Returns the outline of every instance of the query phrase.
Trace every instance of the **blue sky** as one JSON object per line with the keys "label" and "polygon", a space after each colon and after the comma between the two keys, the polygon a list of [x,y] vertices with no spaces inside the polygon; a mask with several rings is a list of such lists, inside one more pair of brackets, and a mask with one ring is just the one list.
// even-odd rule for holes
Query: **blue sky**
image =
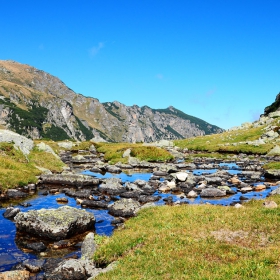
{"label": "blue sky", "polygon": [[0,59],[4,60],[8,59],[31,65],[58,77],[69,87],[78,93],[96,98],[101,102],[118,101],[128,106],[137,105],[142,106],[146,105],[154,109],[165,108],[171,105],[184,112],[226,129],[256,120],[266,107],[272,103],[280,90],[280,0],[274,0],[183,0],[86,0],[75,1],[67,0],[16,0],[10,1],[0,0],[1,7],[0,28]]}

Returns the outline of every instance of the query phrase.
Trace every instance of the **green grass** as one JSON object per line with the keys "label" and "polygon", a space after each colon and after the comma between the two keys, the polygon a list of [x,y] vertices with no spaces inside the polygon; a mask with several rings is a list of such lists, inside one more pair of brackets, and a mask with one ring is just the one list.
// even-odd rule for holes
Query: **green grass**
{"label": "green grass", "polygon": [[122,156],[125,150],[131,149],[131,156],[138,158],[140,160],[155,162],[160,161],[168,161],[174,158],[168,151],[157,147],[143,146],[142,144],[120,143],[96,143],[97,151],[103,153],[104,153],[104,159],[109,162],[113,164],[119,162],[127,163],[127,158],[123,158]]}
{"label": "green grass", "polygon": [[29,183],[36,183],[38,179],[36,176],[40,175],[41,171],[35,166],[37,166],[49,169],[54,172],[61,172],[64,165],[61,161],[49,153],[39,151],[35,147],[28,156],[24,156],[20,150],[15,149],[11,143],[0,143],[0,191],[3,191],[9,188],[13,188],[26,185]]}
{"label": "green grass", "polygon": [[273,148],[275,144],[269,143],[257,146],[249,144],[239,142],[243,142],[252,141],[259,139],[264,132],[264,127],[260,127],[256,128],[244,129],[240,130],[228,131],[220,134],[216,134],[198,137],[181,140],[174,140],[175,145],[181,148],[187,148],[190,150],[194,150],[208,152],[231,153],[261,154],[265,154]]}
{"label": "green grass", "polygon": [[[125,224],[125,228],[114,232],[112,237],[99,238],[100,246],[94,256],[95,262],[102,267],[114,261],[118,261],[117,267],[112,271],[98,276],[96,280],[113,279],[202,279],[257,279],[261,280],[280,279],[279,268],[280,262],[280,235],[279,231],[280,221],[280,208],[272,209],[266,209],[262,206],[263,200],[247,202],[245,208],[239,209],[231,207],[204,205],[183,205],[178,207],[164,206],[141,210],[137,217],[129,219]],[[280,204],[280,195],[272,198],[276,203]]]}
{"label": "green grass", "polygon": [[280,169],[280,162],[269,162],[271,163],[264,164],[263,167],[265,170],[272,169]]}

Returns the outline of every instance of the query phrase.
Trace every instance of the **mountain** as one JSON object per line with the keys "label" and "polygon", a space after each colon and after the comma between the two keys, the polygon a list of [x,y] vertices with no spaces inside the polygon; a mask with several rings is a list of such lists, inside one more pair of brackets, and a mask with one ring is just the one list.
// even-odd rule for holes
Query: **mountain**
{"label": "mountain", "polygon": [[224,130],[200,119],[186,114],[171,106],[166,109],[153,109],[146,106],[140,107],[135,105],[128,106],[116,101],[112,102],[100,103],[98,99],[77,94],[56,77],[28,65],[18,63],[14,61],[0,61],[0,128],[6,128],[33,139],[48,138],[55,140],[73,139],[82,141],[92,139],[98,141],[121,142],[153,142],[162,139],[179,139],[222,132]]}
{"label": "mountain", "polygon": [[277,111],[279,111],[280,109],[280,92],[276,97],[275,101],[270,105],[265,108],[264,111],[264,115],[266,116],[270,113]]}

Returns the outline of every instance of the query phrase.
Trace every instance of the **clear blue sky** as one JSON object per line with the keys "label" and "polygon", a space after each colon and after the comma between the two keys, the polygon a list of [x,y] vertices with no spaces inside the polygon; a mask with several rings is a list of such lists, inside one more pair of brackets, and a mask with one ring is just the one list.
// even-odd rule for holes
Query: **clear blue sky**
{"label": "clear blue sky", "polygon": [[271,104],[280,90],[280,0],[274,0],[104,0],[56,0],[0,0],[1,15],[0,20],[0,59],[8,59],[28,64],[56,76],[77,93],[97,98],[100,102],[117,101],[129,106],[136,104],[140,106],[147,105],[155,109],[166,108],[171,105],[184,112],[226,129],[258,118],[266,106]]}

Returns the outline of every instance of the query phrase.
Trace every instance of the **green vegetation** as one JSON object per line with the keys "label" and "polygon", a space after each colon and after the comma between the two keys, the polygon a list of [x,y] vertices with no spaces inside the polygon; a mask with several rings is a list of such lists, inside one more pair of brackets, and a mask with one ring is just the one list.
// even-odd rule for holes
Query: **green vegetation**
{"label": "green vegetation", "polygon": [[13,144],[9,143],[0,143],[0,191],[10,188],[27,185],[29,183],[33,183],[37,182],[37,176],[41,174],[41,171],[35,166],[37,166],[49,169],[54,172],[61,172],[64,165],[59,159],[55,158],[52,154],[40,151],[35,148],[31,152],[26,158],[21,151],[14,148]]}
{"label": "green vegetation", "polygon": [[280,162],[271,162],[263,165],[263,169],[267,170],[270,169],[280,169]]}
{"label": "green vegetation", "polygon": [[[241,208],[207,205],[183,205],[179,207],[161,206],[141,210],[137,216],[126,221],[124,229],[115,231],[112,237],[97,238],[100,245],[94,256],[94,260],[98,265],[103,267],[114,261],[118,261],[116,268],[108,273],[99,275],[96,280],[115,279],[208,279],[237,279],[244,280],[248,279],[273,280],[279,279],[280,249],[280,236],[279,232],[280,220],[280,208],[270,209],[264,208],[262,199],[244,204],[245,208]],[[280,196],[274,196],[273,199],[279,206],[280,202]]]}
{"label": "green vegetation", "polygon": [[48,126],[50,127],[46,127],[42,133],[42,137],[46,139],[51,139],[55,141],[60,141],[68,139],[70,139],[70,138],[67,134],[62,128],[52,125]]}
{"label": "green vegetation", "polygon": [[106,103],[102,103],[107,112],[116,118],[120,121],[122,122],[123,121],[125,120],[119,115],[119,113],[114,111],[114,110],[118,110],[120,108],[113,103],[105,102]]}
{"label": "green vegetation", "polygon": [[80,120],[80,119],[76,117],[76,120],[79,126],[79,128],[85,136],[87,141],[88,140],[89,140],[93,138],[93,134],[91,130],[86,127]]}
{"label": "green vegetation", "polygon": [[174,140],[175,145],[181,148],[187,148],[191,150],[210,152],[229,153],[235,153],[258,154],[265,154],[275,146],[271,143],[269,143],[257,146],[252,144],[247,144],[244,142],[253,141],[259,139],[263,132],[263,127],[256,128],[252,128],[240,130],[236,130],[224,132],[220,134],[216,134],[198,137],[181,140]]}
{"label": "green vegetation", "polygon": [[174,158],[168,151],[156,147],[144,146],[142,144],[120,143],[96,143],[97,151],[103,153],[104,153],[104,159],[110,163],[114,164],[118,162],[127,163],[127,158],[123,158],[122,156],[125,150],[131,149],[131,156],[135,157],[141,160],[152,161],[168,161]]}
{"label": "green vegetation", "polygon": [[166,129],[176,136],[180,139],[181,139],[185,138],[179,133],[171,127],[169,126],[171,125],[167,125],[165,129]]}
{"label": "green vegetation", "polygon": [[153,112],[165,113],[166,114],[174,115],[183,119],[188,120],[193,123],[197,125],[201,130],[204,130],[206,135],[211,134],[217,132],[217,130],[221,130],[222,129],[214,125],[210,125],[210,124],[200,119],[187,114],[175,108],[171,107],[168,108],[164,109],[152,109]]}

